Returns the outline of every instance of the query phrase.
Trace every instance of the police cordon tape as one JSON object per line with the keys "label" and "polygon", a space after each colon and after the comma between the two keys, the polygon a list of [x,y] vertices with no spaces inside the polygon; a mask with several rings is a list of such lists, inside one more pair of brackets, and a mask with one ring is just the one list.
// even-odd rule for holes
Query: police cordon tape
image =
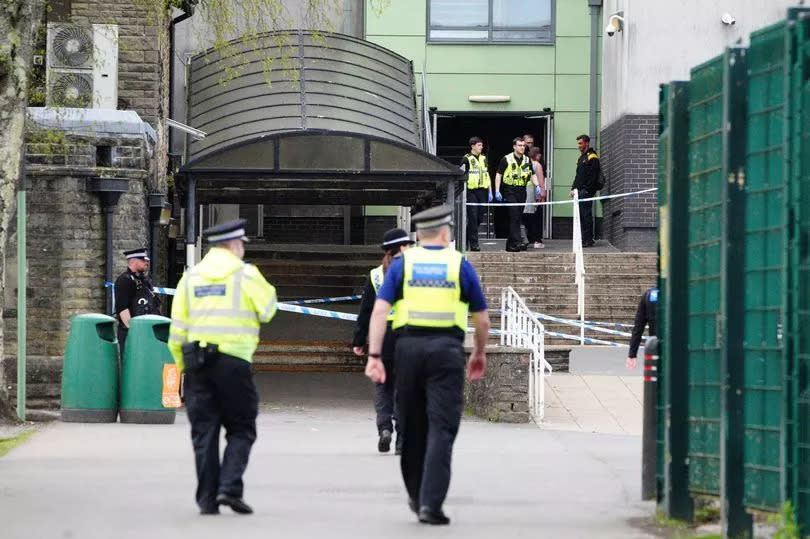
{"label": "police cordon tape", "polygon": [[333,302],[354,301],[359,300],[363,297],[360,295],[352,295],[350,296],[345,296],[324,298],[312,299],[293,300],[285,302],[285,303],[293,305],[316,304],[335,303]]}
{"label": "police cordon tape", "polygon": [[568,200],[561,200],[541,202],[517,202],[513,203],[503,202],[479,203],[466,203],[467,206],[491,206],[495,207],[514,206],[540,206],[562,204],[572,204],[575,202],[582,202],[604,200],[638,195],[658,191],[657,187],[628,193],[622,193],[611,195],[607,195],[596,197],[583,198],[576,201],[572,199]]}
{"label": "police cordon tape", "polygon": [[[623,337],[631,337],[632,333],[621,331],[608,329],[602,326],[613,325],[620,327],[634,327],[631,325],[614,323],[585,321],[584,324],[577,320],[560,318],[536,312],[530,313],[536,318],[555,322],[576,327],[583,327],[595,331]],[[493,312],[501,312],[498,308]]]}

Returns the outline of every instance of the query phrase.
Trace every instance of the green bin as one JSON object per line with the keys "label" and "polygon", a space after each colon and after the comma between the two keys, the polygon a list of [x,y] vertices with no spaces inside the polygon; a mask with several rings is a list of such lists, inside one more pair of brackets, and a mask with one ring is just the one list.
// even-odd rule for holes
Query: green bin
{"label": "green bin", "polygon": [[117,417],[119,380],[118,375],[118,347],[113,318],[102,314],[83,314],[72,317],[63,363],[61,402],[61,420],[67,422],[90,422],[94,423],[115,422]]}
{"label": "green bin", "polygon": [[131,319],[123,354],[122,367],[120,417],[121,423],[172,424],[175,419],[175,408],[165,408],[162,403],[164,365],[169,364],[173,365],[174,361],[167,347],[170,322],[169,318],[156,315],[145,315]]}

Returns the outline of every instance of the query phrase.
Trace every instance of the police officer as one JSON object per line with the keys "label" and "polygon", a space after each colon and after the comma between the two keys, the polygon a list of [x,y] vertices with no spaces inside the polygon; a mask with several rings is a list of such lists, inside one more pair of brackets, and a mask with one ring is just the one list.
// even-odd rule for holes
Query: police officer
{"label": "police officer", "polygon": [[[577,145],[581,154],[577,161],[575,179],[569,194],[570,199],[577,193],[579,198],[589,198],[595,196],[598,188],[600,173],[600,162],[597,152],[590,145],[590,139],[588,135],[582,134],[577,137]],[[593,200],[579,203],[582,247],[590,247],[595,245],[594,236],[594,225]]]}
{"label": "police officer", "polygon": [[[462,159],[461,168],[468,174],[466,183],[467,193],[467,203],[483,203],[492,202],[493,198],[487,160],[483,152],[483,140],[478,137],[472,137],[469,141],[470,151]],[[467,225],[466,232],[468,248],[472,251],[480,251],[478,233],[481,219],[488,209],[484,206],[467,206]]]}
{"label": "police officer", "polygon": [[127,270],[118,277],[115,282],[115,311],[119,321],[118,330],[118,339],[121,357],[123,359],[124,345],[127,337],[130,320],[134,317],[150,314],[158,314],[160,306],[160,301],[156,294],[151,280],[146,272],[149,268],[150,259],[146,248],[139,248],[122,252],[127,260]]}
{"label": "police officer", "polygon": [[495,200],[515,204],[508,207],[509,223],[509,234],[506,244],[506,251],[513,252],[525,250],[527,246],[522,243],[521,232],[521,218],[526,197],[526,188],[529,181],[533,182],[538,198],[541,193],[537,177],[533,172],[530,159],[525,155],[526,147],[522,137],[516,137],[513,141],[513,152],[505,156],[501,159],[495,179]]}
{"label": "police officer", "polygon": [[423,524],[449,524],[442,507],[449,487],[452,447],[459,427],[463,405],[465,359],[463,347],[468,311],[473,313],[475,332],[474,346],[467,369],[468,378],[475,381],[483,376],[486,366],[485,349],[489,327],[487,307],[476,272],[460,253],[448,247],[452,237],[452,206],[442,206],[419,213],[413,219],[421,245],[410,249],[392,263],[377,296],[369,328],[369,348],[366,375],[375,382],[385,382],[386,370],[381,358],[386,319],[391,308],[395,304],[394,329],[398,331],[395,350],[397,404],[404,440],[401,461],[401,470],[409,498],[409,506]]}
{"label": "police officer", "polygon": [[[256,438],[256,423],[258,400],[250,365],[259,339],[260,324],[271,320],[277,309],[276,292],[255,266],[243,263],[246,219],[238,219],[202,231],[213,246],[198,265],[186,271],[178,284],[172,311],[169,346],[179,370],[185,372],[184,388],[185,404],[190,422],[198,482],[196,498],[201,514],[217,514],[219,505],[229,505],[233,511],[243,514],[253,513],[251,507],[244,502],[242,477],[247,465],[251,447]],[[221,464],[219,454],[220,425],[225,427],[227,444]]]}
{"label": "police officer", "polygon": [[[374,401],[378,434],[378,451],[384,453],[389,451],[395,425],[397,434],[395,454],[401,454],[402,442],[400,423],[396,416],[394,364],[395,334],[391,327],[394,317],[394,309],[388,315],[388,321],[382,347],[382,358],[387,374],[385,382],[376,385]],[[384,235],[381,247],[385,253],[381,264],[370,271],[364,289],[353,340],[353,352],[359,356],[365,356],[369,323],[377,293],[384,280],[384,276],[393,261],[415,243],[403,229],[389,229]]]}
{"label": "police officer", "polygon": [[649,288],[642,296],[638,305],[631,337],[628,356],[626,363],[627,369],[634,369],[637,364],[637,354],[641,341],[644,332],[645,326],[649,325],[649,336],[657,336],[656,315],[658,296],[658,288]]}

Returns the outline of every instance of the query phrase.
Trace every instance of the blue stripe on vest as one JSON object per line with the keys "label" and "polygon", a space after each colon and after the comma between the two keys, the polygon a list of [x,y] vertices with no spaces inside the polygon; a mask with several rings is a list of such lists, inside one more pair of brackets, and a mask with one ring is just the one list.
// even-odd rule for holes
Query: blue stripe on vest
{"label": "blue stripe on vest", "polygon": [[203,297],[214,296],[226,296],[226,284],[220,284],[216,285],[196,286],[194,288],[194,293],[197,298]]}

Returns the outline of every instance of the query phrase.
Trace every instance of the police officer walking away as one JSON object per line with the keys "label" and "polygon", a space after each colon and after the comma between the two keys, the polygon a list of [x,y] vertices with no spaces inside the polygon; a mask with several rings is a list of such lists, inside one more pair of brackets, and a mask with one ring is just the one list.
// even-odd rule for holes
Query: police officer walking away
{"label": "police officer walking away", "polygon": [[[580,199],[594,197],[598,189],[600,174],[600,162],[597,152],[590,145],[590,139],[588,135],[582,134],[577,137],[577,146],[581,153],[577,161],[575,179],[568,197],[573,198],[575,191]],[[583,248],[595,245],[594,236],[594,224],[593,201],[579,202],[580,214],[580,224],[582,243]]]}
{"label": "police officer walking away", "polygon": [[[483,152],[483,140],[478,137],[472,137],[469,141],[470,151],[462,159],[461,168],[467,173],[467,203],[483,203],[492,202],[493,198],[487,160]],[[485,206],[466,206],[467,215],[466,232],[468,248],[472,251],[480,251],[479,240],[479,227],[482,217],[489,209]]]}
{"label": "police officer walking away", "polygon": [[495,200],[515,204],[508,207],[509,223],[509,233],[506,245],[506,251],[513,252],[525,250],[527,246],[522,243],[521,224],[521,217],[524,209],[523,205],[526,200],[526,188],[529,180],[535,185],[536,193],[539,198],[540,189],[537,177],[533,172],[530,159],[525,155],[526,148],[523,138],[518,137],[513,140],[513,152],[503,157],[500,162],[495,179]]}
{"label": "police officer walking away", "polygon": [[[180,371],[185,373],[184,387],[185,403],[191,427],[198,483],[196,497],[201,514],[218,514],[218,505],[228,505],[235,512],[245,514],[252,513],[251,507],[244,502],[242,477],[247,465],[251,447],[256,439],[256,419],[258,411],[258,400],[250,364],[259,340],[260,323],[271,321],[277,309],[276,292],[254,265],[243,263],[246,219],[238,219],[202,231],[212,247],[198,265],[186,271],[178,284],[172,308],[169,348]],[[227,443],[221,463],[219,455],[220,425],[225,427]]]}
{"label": "police officer walking away", "polygon": [[[400,425],[396,412],[395,399],[394,354],[396,336],[391,326],[394,319],[393,308],[387,318],[387,325],[382,346],[382,358],[387,374],[385,382],[376,384],[374,402],[378,435],[378,451],[384,453],[389,452],[395,425],[397,434],[395,453],[401,455],[402,441]],[[364,356],[367,351],[366,347],[369,324],[377,293],[383,282],[385,274],[393,261],[415,243],[403,229],[390,229],[385,233],[381,246],[385,253],[381,264],[371,270],[365,285],[353,339],[353,352],[358,356]]]}
{"label": "police officer walking away", "polygon": [[635,317],[633,330],[632,330],[628,356],[626,363],[627,369],[635,369],[637,362],[637,354],[645,328],[648,324],[650,336],[657,336],[656,317],[658,294],[658,288],[656,287],[647,290],[642,296],[639,303]]}
{"label": "police officer walking away", "polygon": [[401,461],[401,471],[409,497],[409,506],[422,523],[440,525],[450,521],[442,509],[450,483],[452,447],[459,428],[463,405],[465,359],[463,347],[468,311],[473,313],[475,332],[474,346],[467,369],[468,378],[475,381],[483,376],[486,366],[485,348],[490,324],[485,301],[476,272],[460,253],[448,247],[451,240],[452,206],[442,206],[418,213],[413,219],[421,245],[410,249],[392,263],[377,296],[369,328],[369,352],[365,373],[373,381],[379,383],[386,380],[386,369],[381,358],[386,319],[391,308],[395,304],[394,329],[398,331],[395,350],[397,404],[404,440]]}
{"label": "police officer walking away", "polygon": [[123,359],[124,347],[131,318],[149,314],[155,314],[159,313],[160,301],[153,289],[153,284],[146,272],[149,268],[150,259],[145,247],[122,252],[127,258],[127,270],[116,279],[114,286],[115,312],[119,322],[117,334],[121,359]]}

